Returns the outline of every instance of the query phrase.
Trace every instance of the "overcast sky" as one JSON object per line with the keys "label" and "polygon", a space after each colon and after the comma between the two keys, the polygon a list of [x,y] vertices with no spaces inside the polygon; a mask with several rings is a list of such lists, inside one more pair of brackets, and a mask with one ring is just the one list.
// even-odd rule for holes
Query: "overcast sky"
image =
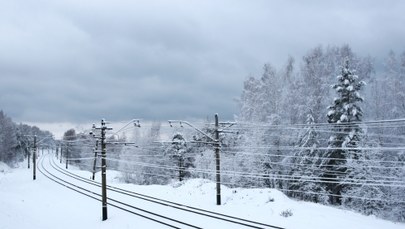
{"label": "overcast sky", "polygon": [[79,123],[94,122],[104,117],[111,120],[122,120],[136,118],[165,120],[172,119],[203,118],[218,112],[222,119],[231,119],[238,111],[235,99],[240,95],[244,79],[251,74],[257,75],[261,73],[263,64],[268,62],[280,67],[289,55],[299,58],[316,45],[336,45],[349,44],[357,54],[381,58],[391,49],[398,52],[405,50],[405,0],[326,1],[243,0],[127,0],[123,1],[77,0],[0,0],[0,107],[17,122],[66,122]]}

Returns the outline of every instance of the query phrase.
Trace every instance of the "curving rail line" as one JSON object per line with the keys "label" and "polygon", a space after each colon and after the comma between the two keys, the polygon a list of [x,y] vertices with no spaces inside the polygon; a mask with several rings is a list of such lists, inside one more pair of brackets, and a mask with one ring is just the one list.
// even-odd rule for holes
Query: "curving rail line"
{"label": "curving rail line", "polygon": [[[111,191],[155,204],[161,205],[206,217],[225,222],[231,223],[238,227],[261,228],[269,228],[284,229],[281,227],[275,226],[242,218],[211,211],[182,204],[134,192],[109,185],[107,188]],[[173,222],[177,224],[181,224],[183,229],[185,226],[189,228],[200,228],[200,227],[164,216],[163,215],[154,213],[122,202],[111,198],[107,198],[116,204],[107,203],[110,205],[120,209],[157,222],[170,227],[177,228],[176,226],[151,217],[156,217]],[[81,187],[77,185],[62,179],[49,172],[43,165],[44,161],[42,159],[41,164],[42,168],[47,174],[41,171],[40,172],[50,179],[60,184],[73,190],[97,200],[100,201],[99,194]],[[64,175],[87,184],[99,187],[101,187],[100,183],[80,176],[61,168],[54,160],[49,158],[49,162],[53,169]],[[128,208],[134,209],[148,214],[150,216],[146,216],[138,212],[134,212]]]}
{"label": "curving rail line", "polygon": [[[132,214],[139,216],[163,225],[167,226],[171,228],[176,228],[178,229],[187,227],[190,228],[197,228],[201,229],[203,228],[193,225],[177,220],[155,213],[133,206],[111,198],[108,198],[108,200],[112,201],[116,204],[110,203],[106,203],[109,205]],[[91,198],[101,202],[101,195],[95,192],[72,183],[60,178],[53,174],[48,170],[47,170],[43,164],[45,159],[41,159],[41,166],[38,166],[39,172],[49,179],[67,188],[77,192]],[[184,225],[181,227],[178,225],[171,224],[160,220],[163,219]],[[131,210],[131,208],[147,214],[152,215],[156,217],[161,218],[157,219],[147,215]]]}

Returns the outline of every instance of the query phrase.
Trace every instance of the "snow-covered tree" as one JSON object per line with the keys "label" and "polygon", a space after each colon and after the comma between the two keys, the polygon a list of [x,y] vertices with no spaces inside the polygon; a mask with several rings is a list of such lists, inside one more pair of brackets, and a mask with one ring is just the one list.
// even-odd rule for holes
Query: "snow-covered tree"
{"label": "snow-covered tree", "polygon": [[178,177],[179,181],[183,181],[185,177],[190,177],[190,173],[187,170],[187,168],[192,167],[194,167],[193,162],[195,157],[191,157],[189,153],[189,149],[187,143],[185,139],[181,133],[176,133],[172,138],[172,142],[166,152],[170,158],[174,161],[174,163],[177,167]]}
{"label": "snow-covered tree", "polygon": [[349,60],[347,59],[341,71],[341,74],[337,77],[338,83],[332,86],[337,91],[338,97],[334,99],[334,104],[328,108],[329,110],[327,114],[328,120],[329,123],[333,124],[332,133],[327,146],[331,149],[325,152],[325,158],[329,158],[322,162],[322,167],[329,171],[323,175],[326,185],[326,189],[331,195],[331,204],[340,204],[342,191],[345,186],[339,182],[344,180],[347,172],[347,160],[358,159],[358,152],[361,151],[356,149],[361,145],[361,136],[363,131],[359,124],[362,120],[363,112],[359,105],[363,100],[359,93],[359,92],[365,84],[363,81],[359,81],[357,75],[355,75],[353,71],[349,69]]}
{"label": "snow-covered tree", "polygon": [[305,56],[303,58],[303,64],[301,68],[301,73],[303,77],[304,84],[304,88],[303,95],[306,99],[307,113],[309,110],[313,111],[315,122],[319,123],[325,121],[322,115],[324,112],[324,108],[326,107],[327,101],[325,98],[329,98],[329,93],[328,86],[331,82],[331,76],[334,70],[334,66],[333,61],[330,61],[331,55],[326,54],[320,45],[312,50]]}
{"label": "snow-covered tree", "polygon": [[166,169],[170,162],[164,158],[164,154],[165,148],[160,142],[159,144],[161,132],[161,122],[153,121],[151,126],[147,133],[143,137],[140,142],[141,146],[140,152],[143,156],[132,158],[133,162],[136,158],[138,163],[142,163],[137,166],[141,166],[141,173],[139,176],[142,184],[165,184],[169,183],[171,170]]}
{"label": "snow-covered tree", "polygon": [[[13,166],[17,163],[23,161],[25,157],[29,156],[29,147],[32,147],[33,141],[33,135],[37,135],[38,139],[42,139],[46,136],[50,136],[50,132],[40,130],[38,127],[21,124],[18,125],[12,121],[12,119],[5,114],[1,109],[0,112],[0,161],[7,163],[9,166]],[[51,138],[42,141],[40,145],[48,147],[52,145],[54,140]]]}
{"label": "snow-covered tree", "polygon": [[242,94],[239,102],[240,108],[240,119],[243,120],[256,121],[259,119],[258,114],[259,113],[257,105],[258,102],[257,93],[259,89],[260,85],[260,81],[258,81],[255,77],[251,76],[244,82]]}
{"label": "snow-covered tree", "polygon": [[[281,112],[283,97],[282,81],[281,76],[271,64],[265,64],[263,68],[263,73],[260,79],[257,79],[253,77],[249,77],[247,81],[244,82],[244,87],[240,101],[240,107],[241,111],[240,115],[240,119],[245,121],[264,122],[271,123],[275,120],[278,120]],[[291,68],[291,64],[286,66]],[[290,75],[290,72],[286,73]]]}
{"label": "snow-covered tree", "polygon": [[135,147],[132,145],[124,146],[119,156],[120,164],[119,162],[118,169],[122,175],[122,180],[127,183],[131,183],[142,184],[143,182],[142,167],[135,164],[134,162],[139,162],[143,161],[143,157],[137,155],[144,155],[142,147],[144,146],[143,142],[141,138],[141,132],[140,128],[135,128],[133,131],[132,136],[129,140],[135,143],[137,147]]}
{"label": "snow-covered tree", "polygon": [[[359,155],[358,159],[352,159],[354,158],[347,159],[346,166],[347,164],[347,176],[343,181],[348,184],[342,189],[342,205],[350,209],[353,209],[367,215],[379,215],[389,204],[389,197],[383,186],[378,186],[382,183],[381,181],[382,169],[379,168],[385,163],[378,163],[381,159],[378,152],[370,150]],[[387,179],[387,185],[389,182]]]}
{"label": "snow-covered tree", "polygon": [[387,176],[394,177],[395,180],[400,182],[402,185],[387,187],[387,193],[389,197],[389,204],[385,210],[381,215],[387,218],[392,220],[401,222],[405,222],[405,186],[402,184],[405,184],[405,152],[403,149],[401,152],[397,152],[392,159],[395,163],[390,162],[388,165],[392,168],[389,174],[383,173]]}
{"label": "snow-covered tree", "polygon": [[[23,124],[19,124],[17,128],[17,135],[18,149],[22,154],[23,157],[28,159],[29,161],[30,159],[30,148],[32,143],[30,141],[31,131],[31,127],[27,125]],[[28,165],[30,165],[30,162],[28,162]]]}
{"label": "snow-covered tree", "polygon": [[353,52],[349,45],[345,45],[341,46],[328,46],[325,48],[319,46],[309,51],[303,58],[303,62],[301,68],[301,72],[304,85],[301,96],[307,99],[306,100],[305,104],[307,108],[303,111],[306,113],[312,109],[315,122],[320,123],[328,121],[324,115],[325,109],[333,98],[333,93],[330,94],[329,85],[334,84],[335,74],[340,70],[340,66],[347,58],[351,65],[351,67],[355,69],[361,78],[358,80],[364,80],[369,79],[374,70],[373,67],[371,58],[367,57],[360,58]]}
{"label": "snow-covered tree", "polygon": [[3,111],[0,111],[0,161],[2,161],[11,165],[15,163],[16,156],[18,144],[17,140],[16,131],[16,127],[15,125],[10,118],[5,115]]}
{"label": "snow-covered tree", "polygon": [[65,132],[63,136],[63,154],[65,159],[69,159],[68,160],[67,164],[74,164],[78,161],[74,160],[76,161],[71,160],[71,158],[78,158],[80,157],[80,153],[78,149],[77,148],[77,143],[75,142],[77,139],[77,137],[75,129],[70,129],[66,131]]}
{"label": "snow-covered tree", "polygon": [[264,71],[262,76],[260,80],[261,84],[261,88],[259,90],[258,99],[259,113],[259,121],[263,122],[272,123],[276,122],[279,118],[281,110],[282,92],[282,88],[280,84],[280,79],[277,73],[275,68],[269,64],[264,65]]}
{"label": "snow-covered tree", "polygon": [[283,161],[293,166],[288,174],[292,179],[287,186],[290,191],[291,189],[290,195],[303,200],[326,204],[328,201],[328,196],[324,186],[321,185],[321,178],[322,172],[319,167],[321,162],[322,151],[317,148],[320,147],[320,143],[318,139],[318,134],[312,114],[311,113],[307,115],[307,127],[306,125],[305,130],[298,143],[296,152],[292,157],[288,157]]}

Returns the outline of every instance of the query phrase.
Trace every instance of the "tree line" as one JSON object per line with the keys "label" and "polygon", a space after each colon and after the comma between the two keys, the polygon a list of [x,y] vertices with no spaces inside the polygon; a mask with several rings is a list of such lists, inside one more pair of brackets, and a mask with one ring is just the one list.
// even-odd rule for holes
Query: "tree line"
{"label": "tree line", "polygon": [[[265,187],[279,189],[292,198],[329,205],[341,206],[369,215],[373,215],[396,221],[405,221],[405,154],[404,150],[405,122],[397,119],[405,118],[405,51],[398,55],[390,51],[380,69],[375,69],[376,63],[371,56],[362,57],[353,52],[349,45],[338,46],[316,47],[310,50],[298,62],[290,56],[283,67],[277,69],[270,64],[264,64],[262,76],[250,76],[244,81],[242,93],[239,100],[240,112],[235,118],[236,125],[221,126],[220,140],[221,144],[221,183],[230,187],[261,188]],[[111,136],[109,142],[135,142],[135,145],[116,144],[107,146],[108,168],[121,171],[123,181],[140,184],[167,184],[174,180],[180,181],[191,178],[209,179],[215,181],[215,165],[214,148],[210,139],[192,129],[178,126],[169,127],[157,121],[149,123],[146,128],[136,128],[127,136]],[[85,158],[92,154],[93,140],[85,133],[72,134],[71,130],[65,137],[72,135],[78,143],[69,145],[72,157]],[[215,130],[211,119],[194,124],[206,134],[213,136]],[[80,160],[73,162],[83,168],[92,169],[91,161]]]}
{"label": "tree line", "polygon": [[[283,190],[290,196],[303,200],[342,206],[367,214],[371,214],[397,221],[405,221],[405,184],[403,167],[405,163],[404,139],[405,135],[404,122],[389,124],[385,120],[405,118],[405,51],[398,55],[394,51],[390,51],[382,64],[383,68],[375,70],[373,57],[361,57],[354,53],[349,45],[339,46],[315,47],[302,58],[297,69],[293,58],[289,58],[283,68],[277,70],[269,64],[265,64],[261,78],[249,77],[244,83],[244,87],[240,101],[241,112],[238,118],[241,122],[266,123],[270,126],[261,131],[254,129],[247,131],[246,144],[263,145],[273,145],[272,149],[252,149],[252,155],[258,155],[263,162],[257,172],[268,172],[279,175],[274,181],[269,182],[270,186]],[[377,123],[367,124],[364,120],[384,120]],[[297,129],[297,123],[308,124]],[[291,146],[287,152],[281,148]]]}
{"label": "tree line", "polygon": [[[0,161],[5,163],[12,167],[16,166],[20,162],[29,157],[33,146],[33,136],[36,135],[40,139],[53,135],[48,131],[44,131],[35,126],[32,126],[20,123],[20,124],[13,122],[11,118],[6,115],[1,109],[0,112]],[[42,142],[42,146],[47,148],[53,146],[53,140],[51,137],[50,139],[46,139]]]}

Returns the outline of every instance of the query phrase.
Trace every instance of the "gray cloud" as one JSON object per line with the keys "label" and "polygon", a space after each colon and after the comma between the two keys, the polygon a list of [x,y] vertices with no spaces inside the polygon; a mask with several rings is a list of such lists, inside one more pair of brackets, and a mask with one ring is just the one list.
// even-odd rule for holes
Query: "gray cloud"
{"label": "gray cloud", "polygon": [[0,107],[18,121],[43,122],[91,122],[102,117],[116,120],[137,117],[148,119],[196,118],[218,113],[224,118],[229,119],[237,112],[237,106],[233,100],[240,95],[243,81],[249,74],[260,74],[263,63],[270,62],[277,66],[282,65],[289,54],[300,58],[308,49],[320,44],[350,44],[357,53],[381,58],[391,49],[405,51],[404,11],[405,1],[360,1],[343,3],[339,1],[266,1],[262,0],[248,1],[190,1],[186,0],[166,1],[69,1],[65,0],[55,1],[46,0],[31,2],[17,0],[0,2]]}

